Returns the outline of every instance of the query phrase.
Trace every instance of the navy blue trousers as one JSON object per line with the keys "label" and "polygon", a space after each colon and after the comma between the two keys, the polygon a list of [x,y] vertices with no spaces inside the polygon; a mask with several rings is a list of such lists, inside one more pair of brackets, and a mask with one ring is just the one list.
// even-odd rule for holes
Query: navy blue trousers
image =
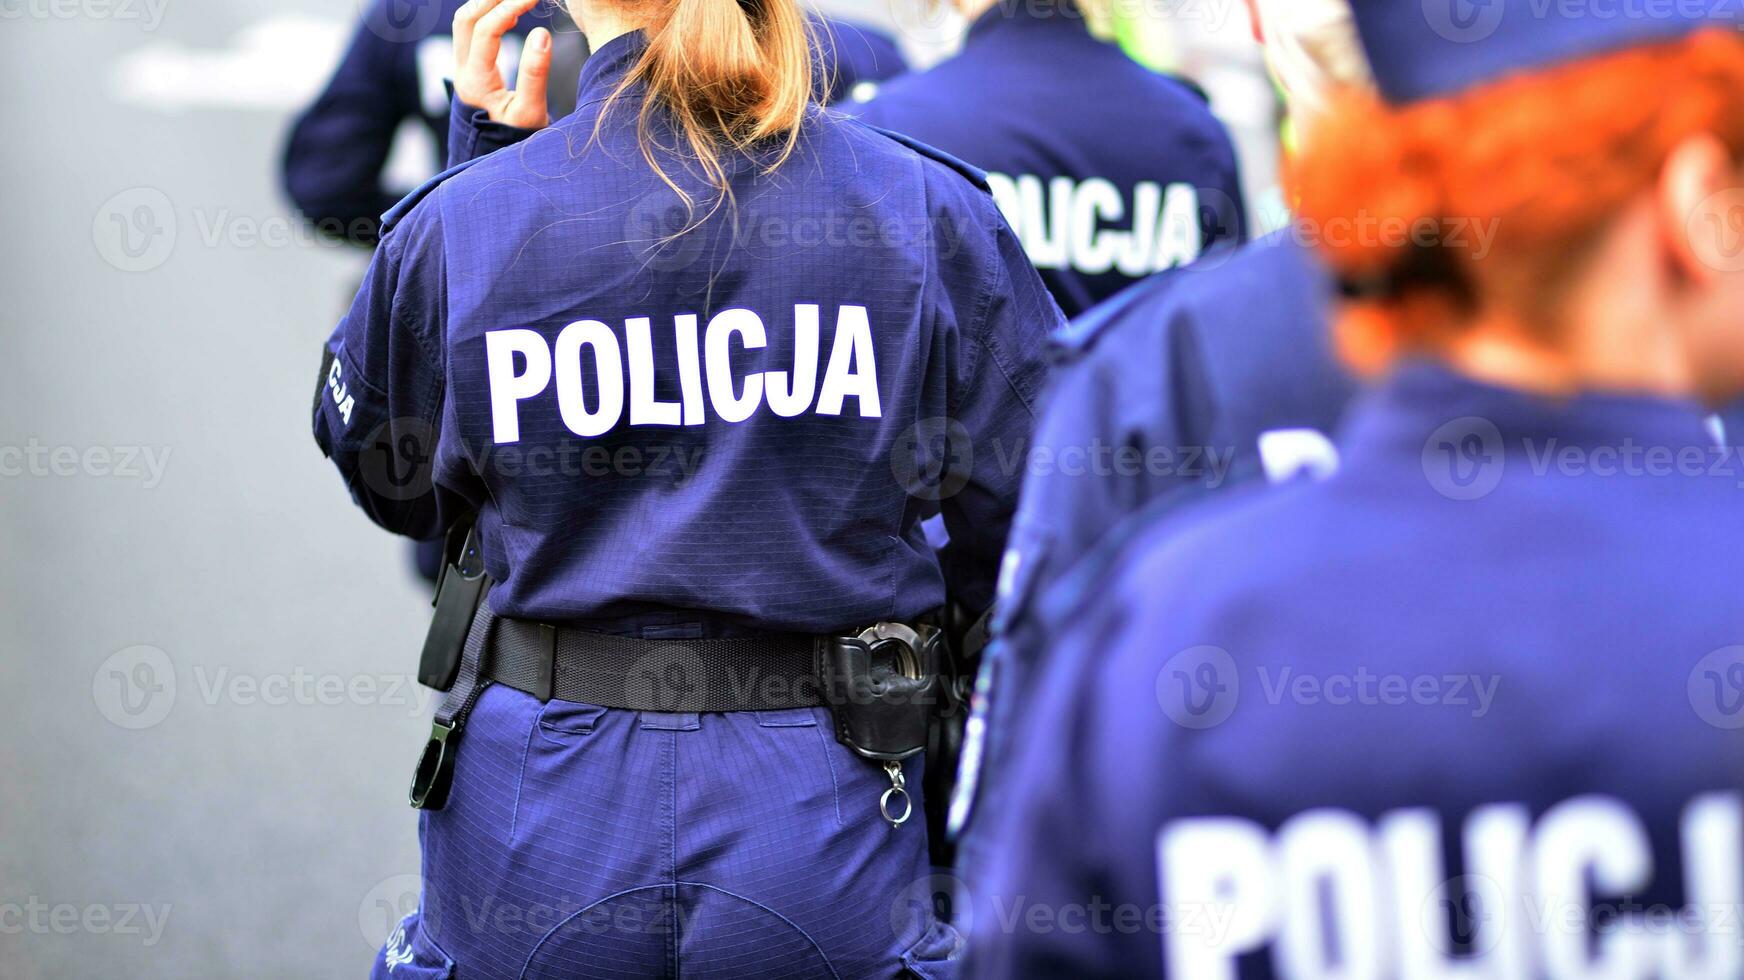
{"label": "navy blue trousers", "polygon": [[404,920],[376,959],[375,978],[694,978],[951,977],[960,954],[961,939],[935,915],[921,798],[921,759],[910,759],[904,770],[915,816],[894,829],[877,812],[889,777],[836,742],[827,709],[701,714],[638,713],[559,701],[547,703],[495,684],[479,700],[464,729],[448,806],[422,815],[423,885],[420,909]]}

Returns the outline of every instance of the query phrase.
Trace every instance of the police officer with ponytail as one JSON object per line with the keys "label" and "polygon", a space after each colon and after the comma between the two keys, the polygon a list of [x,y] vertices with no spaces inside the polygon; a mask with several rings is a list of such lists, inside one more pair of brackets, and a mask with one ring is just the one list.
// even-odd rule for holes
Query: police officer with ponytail
{"label": "police officer with ponytail", "polygon": [[1125,530],[1125,548],[1058,636],[1017,739],[1008,806],[993,817],[989,872],[978,881],[968,974],[989,977],[1737,977],[1744,969],[1737,910],[1744,905],[1744,741],[1744,519],[1736,454],[1716,446],[1704,413],[1744,394],[1744,272],[1728,229],[1744,186],[1744,42],[1730,21],[1671,6],[1616,17],[1573,7],[1467,6],[1352,0],[1353,15],[1380,92],[1344,91],[1306,137],[1293,167],[1300,217],[1344,299],[1330,338],[1343,364],[1375,384],[1350,410],[1332,476],[1248,489]]}
{"label": "police officer with ponytail", "polygon": [[[986,608],[1020,476],[993,449],[1019,445],[1031,422],[1044,337],[1062,319],[976,170],[930,148],[819,111],[805,19],[792,0],[575,0],[570,10],[595,51],[582,72],[575,113],[430,184],[391,211],[366,284],[325,348],[314,433],[364,512],[388,530],[427,538],[476,521],[445,581],[422,675],[445,693],[411,791],[422,812],[424,894],[376,960],[378,976],[870,976],[947,974],[961,944],[930,907],[922,768],[948,660],[935,623],[947,589],[974,611]],[[461,109],[525,125],[515,93],[537,84],[548,39],[532,31],[516,90],[457,86]],[[526,3],[476,0],[462,12],[467,57],[489,61]],[[428,461],[425,493],[382,484],[370,461],[385,451]],[[919,522],[941,510],[953,541],[941,555],[927,546]],[[934,481],[944,449],[953,450],[945,487]]]}

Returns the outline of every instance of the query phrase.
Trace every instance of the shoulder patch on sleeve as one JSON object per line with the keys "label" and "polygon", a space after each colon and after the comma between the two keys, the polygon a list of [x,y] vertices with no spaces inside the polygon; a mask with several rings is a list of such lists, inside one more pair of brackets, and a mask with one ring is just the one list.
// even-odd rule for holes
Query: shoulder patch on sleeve
{"label": "shoulder patch on sleeve", "polygon": [[928,144],[901,133],[872,124],[862,122],[866,128],[881,134],[922,155],[939,162],[964,175],[975,185],[985,191],[991,192],[987,180],[985,171],[961,159]]}
{"label": "shoulder patch on sleeve", "polygon": [[485,158],[481,156],[456,165],[434,176],[409,194],[382,215],[381,235],[385,236],[419,203],[436,190],[442,183]]}

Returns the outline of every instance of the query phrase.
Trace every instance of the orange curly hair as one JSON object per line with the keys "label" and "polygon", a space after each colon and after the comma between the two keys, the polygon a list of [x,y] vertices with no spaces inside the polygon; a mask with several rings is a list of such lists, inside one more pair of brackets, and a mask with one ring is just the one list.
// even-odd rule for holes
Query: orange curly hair
{"label": "orange curly hair", "polygon": [[1399,107],[1386,106],[1370,93],[1344,92],[1288,170],[1302,228],[1318,230],[1320,252],[1352,297],[1337,327],[1340,351],[1360,371],[1382,367],[1405,349],[1432,346],[1478,308],[1503,308],[1548,338],[1555,336],[1564,288],[1611,217],[1654,183],[1671,150],[1693,134],[1712,133],[1744,162],[1744,34],[1715,28],[1674,41],[1605,54],[1507,79],[1443,99]]}

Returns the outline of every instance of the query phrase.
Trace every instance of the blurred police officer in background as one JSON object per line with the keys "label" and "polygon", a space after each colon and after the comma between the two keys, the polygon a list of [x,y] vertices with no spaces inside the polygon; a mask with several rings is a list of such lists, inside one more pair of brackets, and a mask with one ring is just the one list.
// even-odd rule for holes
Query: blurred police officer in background
{"label": "blurred police officer in background", "polygon": [[[378,957],[378,976],[864,976],[947,971],[960,942],[930,913],[893,918],[905,888],[929,871],[919,778],[944,657],[929,618],[950,593],[977,613],[987,607],[1019,480],[988,454],[941,505],[952,543],[937,555],[922,536],[927,446],[913,435],[918,420],[949,417],[979,444],[1017,443],[1031,426],[1045,337],[1062,319],[977,172],[932,149],[819,111],[807,22],[792,0],[576,0],[570,10],[594,48],[578,83],[577,112],[426,186],[389,213],[367,281],[327,346],[313,419],[316,437],[369,517],[395,532],[426,538],[477,520],[444,581],[431,646],[440,653],[446,596],[486,594],[452,660],[423,672],[447,690],[412,791],[423,812],[424,897]],[[456,17],[456,114],[527,128],[543,120],[550,33],[529,31],[513,91],[492,71],[504,35],[532,5],[522,0],[472,0]],[[427,464],[424,493],[379,479],[383,449]]]}
{"label": "blurred police officer in background", "polygon": [[1243,202],[1234,150],[1224,126],[1213,117],[1200,90],[1180,79],[1152,72],[1091,31],[1091,23],[1107,0],[954,0],[970,23],[960,52],[929,69],[888,81],[862,106],[845,105],[867,122],[933,144],[986,170],[995,198],[1065,313],[1073,315],[1154,272],[1187,264],[1218,241],[1240,241],[1244,232]]}
{"label": "blurred police officer in background", "polygon": [[824,84],[824,101],[834,104],[858,90],[865,90],[908,71],[908,63],[897,43],[889,34],[858,22],[814,15],[813,26],[819,54],[819,68]]}
{"label": "blurred police officer in background", "polygon": [[[410,118],[424,122],[438,150],[430,174],[446,166],[450,111],[447,78],[455,50],[450,28],[461,0],[378,0],[369,6],[324,91],[293,125],[282,159],[284,187],[301,214],[318,227],[362,244],[373,244],[380,235],[380,216],[398,201],[405,191],[384,186],[384,172],[400,125]],[[521,30],[542,26],[557,36],[556,71],[573,81],[585,56],[585,42],[565,14],[547,4],[530,16]],[[556,117],[571,109],[572,86],[552,86],[560,98],[551,110]],[[519,45],[510,47],[502,67],[512,78]]]}
{"label": "blurred police officer in background", "polygon": [[[1336,462],[1330,436],[1355,386],[1332,355],[1324,312],[1332,294],[1330,278],[1293,227],[1245,246],[1225,245],[1186,268],[1159,273],[1082,315],[1052,340],[1054,367],[1038,420],[1029,470],[1005,560],[992,642],[982,660],[952,822],[964,838],[960,866],[973,879],[988,821],[973,822],[974,811],[997,808],[995,783],[1014,729],[1023,726],[1028,684],[1086,582],[1095,582],[1123,540],[1119,528],[1207,499],[1210,493],[1262,478],[1284,479],[1306,466],[1325,472]],[[1249,6],[1268,66],[1285,98],[1294,131],[1309,130],[1337,88],[1371,84],[1347,0],[1257,0]]]}
{"label": "blurred police officer in background", "polygon": [[[985,976],[1427,976],[1467,970],[1486,976],[1738,976],[1744,967],[1736,910],[1744,903],[1744,813],[1733,702],[1744,670],[1744,524],[1737,473],[1719,467],[1703,410],[1744,393],[1744,273],[1715,244],[1744,178],[1744,37],[1682,7],[1614,17],[1495,4],[1459,21],[1391,0],[1355,0],[1357,21],[1384,101],[1351,92],[1309,134],[1294,177],[1301,210],[1350,303],[1335,329],[1344,361],[1385,380],[1353,410],[1334,476],[1232,494],[1141,528],[1051,654],[1017,750],[1013,807],[998,814],[988,894],[1018,925],[976,916],[970,972]],[[1027,907],[1101,914],[1102,928],[1025,928]]]}

